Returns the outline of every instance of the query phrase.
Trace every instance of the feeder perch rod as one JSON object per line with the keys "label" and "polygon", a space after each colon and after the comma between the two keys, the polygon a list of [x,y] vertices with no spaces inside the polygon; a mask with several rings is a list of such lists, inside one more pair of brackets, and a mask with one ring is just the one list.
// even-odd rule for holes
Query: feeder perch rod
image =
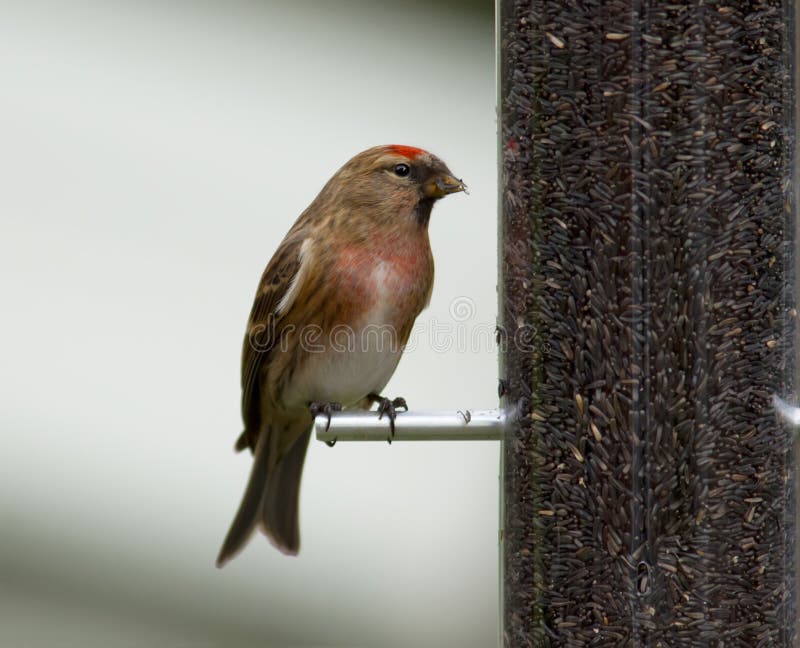
{"label": "feeder perch rod", "polygon": [[[502,410],[490,410],[412,411],[397,413],[395,421],[395,432],[392,441],[468,441],[503,440],[506,418]],[[389,421],[385,415],[379,421],[377,411],[345,411],[331,414],[329,428],[327,414],[318,414],[315,420],[315,433],[318,441],[332,442],[337,441],[375,441],[386,442],[389,436]]]}
{"label": "feeder perch rod", "polygon": [[794,427],[800,427],[800,407],[792,405],[783,400],[778,395],[773,395],[773,404],[781,420]]}

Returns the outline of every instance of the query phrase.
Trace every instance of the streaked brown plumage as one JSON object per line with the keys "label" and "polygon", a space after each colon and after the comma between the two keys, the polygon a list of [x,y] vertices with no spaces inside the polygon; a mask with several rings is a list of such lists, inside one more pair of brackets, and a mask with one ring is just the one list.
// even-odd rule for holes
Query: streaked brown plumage
{"label": "streaked brown plumage", "polygon": [[369,407],[368,394],[380,394],[394,371],[417,315],[429,302],[433,281],[433,261],[426,229],[433,203],[444,195],[465,189],[440,159],[422,150],[409,146],[391,145],[371,148],[355,156],[336,173],[291,228],[262,275],[248,323],[242,354],[242,410],[244,429],[235,448],[251,448],[255,460],[242,501],[218,557],[216,565],[221,566],[242,549],[257,525],[282,552],[295,555],[299,548],[298,499],[301,474],[312,423],[310,403],[338,403],[345,407]]}

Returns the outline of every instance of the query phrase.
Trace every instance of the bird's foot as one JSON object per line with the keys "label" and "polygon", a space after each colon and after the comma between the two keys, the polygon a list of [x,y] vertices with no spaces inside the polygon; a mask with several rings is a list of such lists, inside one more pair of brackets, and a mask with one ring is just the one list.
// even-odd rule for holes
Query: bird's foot
{"label": "bird's foot", "polygon": [[386,413],[390,426],[390,433],[387,440],[390,445],[394,437],[395,429],[395,420],[398,408],[408,412],[408,407],[405,399],[401,397],[390,399],[377,394],[369,394],[368,397],[371,401],[378,404],[379,421]]}
{"label": "bird's foot", "polygon": [[[340,412],[343,408],[340,403],[332,402],[311,402],[308,406],[309,411],[314,419],[318,414],[323,414],[327,415],[326,431],[330,429],[331,416],[332,412]],[[329,447],[333,447],[336,442],[336,438],[332,441],[326,441],[326,443]]]}

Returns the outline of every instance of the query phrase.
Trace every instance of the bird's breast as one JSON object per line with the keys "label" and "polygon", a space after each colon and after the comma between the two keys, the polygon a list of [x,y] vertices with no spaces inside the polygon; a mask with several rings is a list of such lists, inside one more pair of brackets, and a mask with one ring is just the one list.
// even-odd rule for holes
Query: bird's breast
{"label": "bird's breast", "polygon": [[306,346],[306,357],[301,370],[297,372],[285,394],[286,401],[291,403],[322,402],[338,402],[346,406],[355,404],[368,394],[380,392],[388,382],[398,363],[416,317],[428,302],[431,289],[433,270],[429,249],[411,250],[407,247],[397,250],[369,250],[353,247],[341,250],[330,267],[326,281],[329,287],[327,316]]}
{"label": "bird's breast", "polygon": [[395,246],[387,245],[379,249],[346,248],[339,254],[334,273],[342,309],[351,311],[355,318],[367,324],[379,324],[392,325],[402,329],[412,322],[429,301],[432,286],[433,266],[429,248],[426,240],[424,245],[399,244]]}

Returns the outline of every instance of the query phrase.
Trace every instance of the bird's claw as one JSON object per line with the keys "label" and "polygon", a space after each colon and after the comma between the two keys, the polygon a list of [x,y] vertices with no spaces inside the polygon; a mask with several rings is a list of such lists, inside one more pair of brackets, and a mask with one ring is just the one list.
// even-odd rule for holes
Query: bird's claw
{"label": "bird's claw", "polygon": [[[342,410],[342,406],[340,403],[330,402],[311,402],[308,406],[309,411],[314,419],[318,414],[323,414],[327,415],[326,432],[329,430],[331,421],[331,414],[334,412],[338,412]],[[331,448],[335,441],[332,444],[328,442]]]}
{"label": "bird's claw", "polygon": [[401,397],[390,399],[385,397],[377,396],[374,398],[378,404],[378,409],[379,419],[380,421],[385,413],[389,420],[390,434],[386,441],[391,445],[395,432],[395,420],[398,408],[408,412],[408,407],[405,399]]}

